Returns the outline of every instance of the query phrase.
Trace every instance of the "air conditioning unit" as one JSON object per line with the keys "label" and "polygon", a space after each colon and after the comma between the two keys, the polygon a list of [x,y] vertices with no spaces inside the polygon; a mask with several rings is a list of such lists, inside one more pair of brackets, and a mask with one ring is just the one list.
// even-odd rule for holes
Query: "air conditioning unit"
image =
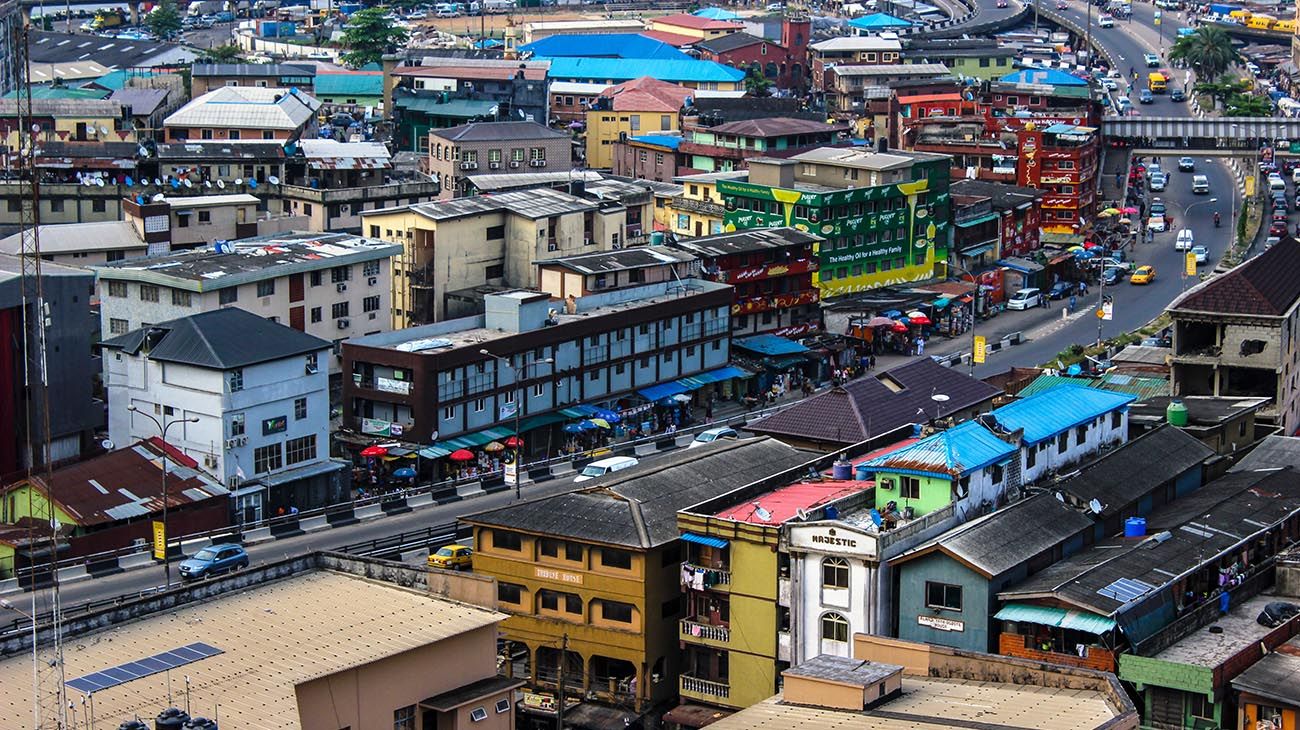
{"label": "air conditioning unit", "polygon": [[225,447],[228,449],[236,447],[236,438],[230,438],[225,441]]}
{"label": "air conditioning unit", "polygon": [[882,489],[889,490],[894,489],[895,485],[895,480],[892,478],[881,478],[879,483]]}
{"label": "air conditioning unit", "polygon": [[376,319],[376,313],[371,311],[368,315],[368,319],[372,320]]}
{"label": "air conditioning unit", "polygon": [[337,284],[336,289],[337,292],[345,292],[347,289],[347,284],[342,282]]}
{"label": "air conditioning unit", "polygon": [[536,160],[531,160],[529,164],[533,167],[543,167],[547,164],[545,160],[538,159]]}
{"label": "air conditioning unit", "polygon": [[367,281],[368,285],[373,286],[377,284],[379,278],[371,276],[373,277],[369,277]]}
{"label": "air conditioning unit", "polygon": [[500,169],[502,163],[498,162],[490,162],[489,164],[489,168],[492,169]]}
{"label": "air conditioning unit", "polygon": [[519,168],[521,163],[517,160],[515,160],[510,162],[510,167],[513,168]]}
{"label": "air conditioning unit", "polygon": [[241,446],[241,447],[246,445],[248,440],[246,436],[238,436],[240,437],[235,437],[234,442],[235,440],[237,446]]}
{"label": "air conditioning unit", "polygon": [[559,248],[558,244],[554,243],[549,243],[548,246],[548,251],[555,251],[559,249]]}
{"label": "air conditioning unit", "polygon": [[305,366],[305,374],[311,375],[319,373],[319,368],[317,365],[309,364]]}
{"label": "air conditioning unit", "polygon": [[465,170],[472,170],[477,169],[478,166],[476,162],[464,162],[460,164],[460,169]]}
{"label": "air conditioning unit", "polygon": [[346,329],[350,327],[350,319],[346,318],[341,318],[336,321],[337,328],[341,330]]}

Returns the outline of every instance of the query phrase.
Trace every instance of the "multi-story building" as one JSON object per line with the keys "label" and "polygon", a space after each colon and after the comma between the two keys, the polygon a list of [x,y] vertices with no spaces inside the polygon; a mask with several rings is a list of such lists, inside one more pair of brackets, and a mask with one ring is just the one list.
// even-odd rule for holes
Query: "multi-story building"
{"label": "multi-story building", "polygon": [[423,203],[436,199],[441,189],[440,182],[394,169],[390,155],[385,145],[371,142],[347,143],[331,140],[301,140],[297,154],[287,161],[281,182],[268,195],[268,207],[287,215],[300,216],[306,220],[300,227],[314,231],[360,233],[362,212],[383,209],[391,206]]}
{"label": "multi-story building", "polygon": [[420,55],[412,64],[385,69],[390,80],[385,86],[385,109],[391,109],[395,88],[401,88],[432,93],[446,92],[448,100],[489,101],[496,107],[495,113],[488,113],[490,118],[532,121],[548,125],[548,70],[552,61],[529,61]]}
{"label": "multi-story building", "polygon": [[[1010,257],[1028,257],[1040,247],[1041,202],[1046,193],[1040,189],[1036,189],[980,180],[958,179],[954,178],[949,191],[954,197],[958,195],[970,195],[988,198],[992,215],[996,216],[997,242],[994,260]],[[961,227],[960,223],[955,223],[955,227]]]}
{"label": "multi-story building", "polygon": [[895,94],[894,87],[907,83],[920,82],[951,81],[951,71],[942,63],[927,63],[907,64],[891,63],[887,64],[864,64],[830,67],[825,74],[826,85],[824,91],[825,104],[828,114],[838,119],[852,119],[869,114],[878,103],[891,101]]}
{"label": "multi-story building", "polygon": [[431,131],[427,161],[427,172],[441,183],[440,198],[447,199],[469,195],[474,191],[469,181],[470,176],[527,172],[564,171],[572,169],[572,145],[570,136],[530,121],[507,121],[503,122],[475,122],[456,127]]}
{"label": "multi-story building", "polygon": [[903,64],[928,63],[943,63],[959,78],[972,78],[989,81],[1003,77],[1014,70],[1013,65],[1017,57],[1017,50],[1009,45],[1003,45],[996,39],[986,38],[938,39],[925,39],[921,37],[910,37],[905,40],[901,58]]}
{"label": "multi-story building", "polygon": [[780,40],[770,40],[741,31],[717,36],[692,44],[702,59],[716,62],[742,69],[759,68],[763,77],[780,89],[792,91],[797,94],[807,89],[810,84],[808,68],[808,51],[811,38],[811,21],[805,16],[786,16],[781,19]]}
{"label": "multi-story building", "polygon": [[640,135],[617,139],[611,144],[612,170],[614,175],[667,183],[672,181],[678,175],[681,164],[681,156],[679,152],[683,139],[679,133]]}
{"label": "multi-story building", "polygon": [[692,37],[702,40],[715,38],[742,31],[745,28],[743,24],[735,21],[721,20],[685,13],[679,13],[651,19],[649,30]]}
{"label": "multi-story building", "polygon": [[310,95],[295,88],[282,88],[247,86],[222,86],[195,98],[163,121],[167,140],[174,142],[192,140],[273,140],[281,142],[291,142],[314,134],[320,102]]}
{"label": "multi-story building", "polygon": [[[34,98],[31,105],[32,120],[26,123],[41,126],[36,141],[55,141],[88,143],[82,146],[93,147],[100,142],[135,142],[137,138],[136,130],[121,103],[103,99],[56,99]],[[19,133],[19,107],[17,98],[0,99],[0,137],[8,149],[18,149]]]}
{"label": "multi-story building", "polygon": [[237,63],[194,63],[191,69],[191,95],[198,97],[218,88],[236,86],[288,89],[294,87],[308,94],[315,94],[314,87],[317,70],[314,64],[259,64]]}
{"label": "multi-story building", "polygon": [[777,117],[727,122],[713,126],[693,125],[683,133],[683,140],[678,149],[684,167],[705,172],[719,172],[744,169],[747,160],[754,157],[787,156],[799,150],[835,144],[848,135],[849,124],[829,124],[824,121]]}
{"label": "multi-story building", "polygon": [[296,223],[303,229],[305,220],[285,217],[280,219],[265,218],[259,211],[263,201],[248,193],[236,193],[180,197],[164,197],[140,203],[141,198],[123,201],[123,218],[148,246],[150,254],[162,254],[210,245],[214,242],[253,237],[270,230],[282,230]]}
{"label": "multi-story building", "polygon": [[1017,184],[1023,187],[1042,188],[1046,193],[1040,203],[1042,210],[1042,232],[1054,241],[1072,243],[1080,241],[1099,211],[1096,186],[1092,183],[1097,179],[1100,161],[1100,133],[1096,128],[1067,123],[1054,123],[1041,129],[1032,123],[1026,123],[1017,133]]}
{"label": "multi-story building", "polygon": [[607,291],[643,285],[679,281],[700,275],[700,260],[695,254],[664,246],[637,246],[624,249],[584,254],[536,261],[538,289],[558,299],[566,299],[570,296],[582,297]]}
{"label": "multi-story building", "polygon": [[950,157],[914,152],[875,152],[860,149],[820,148],[785,159],[751,158],[746,181],[718,180],[716,186],[726,203],[725,225],[739,229],[793,226],[824,237],[818,249],[818,271],[813,278],[823,298],[893,284],[926,280],[936,275],[936,265],[947,260]]}
{"label": "multi-story building", "polygon": [[771,333],[788,337],[804,336],[820,330],[819,292],[813,284],[813,275],[819,269],[815,248],[824,239],[792,227],[746,230],[694,238],[674,238],[671,246],[699,257],[703,278],[731,285],[733,289],[731,312],[733,335],[738,337],[757,333]]}
{"label": "multi-story building", "polygon": [[[70,266],[87,267],[108,262],[119,261],[146,255],[146,243],[129,221],[106,221],[93,223],[40,225],[39,232],[43,260]],[[0,240],[0,253],[18,255],[22,253],[24,234],[20,231]]]}
{"label": "multi-story building", "polygon": [[346,464],[329,460],[329,383],[324,362],[330,354],[330,342],[293,329],[233,306],[141,327],[103,342],[104,384],[109,399],[109,438],[122,445],[158,435],[158,423],[183,422],[179,428],[168,429],[167,441],[237,493],[236,510],[251,520],[261,519],[267,508],[315,508],[347,498]]}
{"label": "multi-story building", "polygon": [[[15,0],[5,0],[0,6],[0,37],[9,38],[17,38],[17,32],[24,20],[20,7],[20,3]],[[21,82],[18,71],[13,62],[13,54],[2,54],[0,58],[0,94],[6,94],[18,87]]]}
{"label": "multi-story building", "polygon": [[[462,518],[475,528],[475,571],[496,578],[499,592],[498,608],[510,616],[502,624],[503,639],[525,659],[510,668],[530,681],[529,693],[555,695],[562,670],[568,696],[620,708],[624,717],[614,716],[617,723],[676,697],[683,658],[680,648],[682,605],[680,589],[685,548],[692,548],[677,528],[677,512],[775,474],[797,469],[816,456],[767,438],[726,442],[663,457],[652,467],[631,468],[600,481],[596,487],[518,503]],[[774,583],[775,556],[770,555],[770,580]],[[766,576],[756,571],[749,577],[758,582]],[[766,690],[774,690],[774,677]]]}
{"label": "multi-story building", "polygon": [[813,43],[809,47],[809,61],[812,73],[812,86],[817,91],[827,91],[832,85],[828,73],[835,68],[868,65],[887,65],[901,63],[902,43],[893,32],[870,36],[841,36]]}
{"label": "multi-story building", "polygon": [[705,92],[744,92],[745,72],[710,61],[690,59],[637,59],[632,61],[609,58],[563,57],[550,60],[549,78],[555,81],[617,84],[647,76],[662,81]]}
{"label": "multi-story building", "polygon": [[1278,425],[1286,435],[1300,429],[1300,392],[1295,381],[1296,322],[1300,317],[1300,279],[1292,274],[1300,270],[1300,244],[1287,237],[1258,256],[1220,275],[1198,284],[1172,302],[1166,310],[1174,322],[1171,379],[1172,395],[1254,396],[1268,398],[1270,403],[1257,413],[1258,420]]}
{"label": "multi-story building", "polygon": [[611,145],[620,140],[644,134],[652,135],[671,134],[679,130],[681,112],[695,92],[691,89],[645,76],[607,88],[592,104],[586,115],[586,162],[588,167],[599,169],[612,168],[614,154]]}
{"label": "multi-story building", "polygon": [[748,172],[735,172],[703,173],[675,177],[674,181],[682,186],[682,193],[670,199],[668,215],[668,230],[678,236],[699,236],[720,234],[724,231],[726,212],[723,197],[717,188],[718,181],[745,181]]}
{"label": "multi-story building", "polygon": [[[391,259],[403,250],[396,244],[344,234],[296,232],[235,240],[215,247],[96,266],[103,336],[112,337],[155,323],[228,307],[238,308],[331,342],[391,329]],[[333,356],[321,359],[320,368],[338,380],[338,360]]]}
{"label": "multi-story building", "polygon": [[560,256],[619,248],[645,234],[652,221],[653,192],[631,183],[601,182],[619,192],[599,199],[585,196],[585,187],[577,182],[569,189],[580,196],[549,189],[521,190],[363,213],[363,226],[370,236],[405,246],[394,274],[393,313],[395,327],[406,327],[482,312],[481,287],[536,286],[534,261]]}
{"label": "multi-story building", "polygon": [[[676,279],[560,301],[537,291],[516,290],[484,295],[485,314],[350,340],[343,345],[344,370],[352,375],[344,381],[344,417],[346,426],[364,432],[367,423],[398,424],[405,439],[422,443],[478,434],[498,425],[514,425],[516,408],[527,449],[538,453],[559,448],[558,420],[549,417],[561,409],[588,404],[619,411],[645,400],[636,391],[657,384],[724,368],[730,358],[730,287],[712,282]],[[532,437],[526,432],[541,427],[543,436]],[[511,368],[480,349],[510,361]]]}

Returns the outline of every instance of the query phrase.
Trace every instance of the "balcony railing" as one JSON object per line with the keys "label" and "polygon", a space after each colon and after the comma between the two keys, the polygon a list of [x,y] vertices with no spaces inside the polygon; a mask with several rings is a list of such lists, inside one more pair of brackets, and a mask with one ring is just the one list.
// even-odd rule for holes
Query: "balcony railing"
{"label": "balcony railing", "polygon": [[704,576],[703,581],[706,586],[729,585],[731,574],[729,570],[699,565],[688,562],[682,562],[683,571],[688,570],[692,572],[699,571],[704,571]]}
{"label": "balcony railing", "polygon": [[680,622],[680,631],[681,635],[719,642],[729,642],[729,628],[725,626],[714,625],[683,618]]}
{"label": "balcony railing", "polygon": [[695,677],[683,674],[680,678],[680,687],[681,691],[723,699],[727,699],[729,695],[729,684]]}
{"label": "balcony railing", "polygon": [[725,207],[720,203],[707,202],[681,196],[674,196],[671,201],[672,207],[676,210],[685,212],[689,212],[718,217],[722,217],[725,213]]}

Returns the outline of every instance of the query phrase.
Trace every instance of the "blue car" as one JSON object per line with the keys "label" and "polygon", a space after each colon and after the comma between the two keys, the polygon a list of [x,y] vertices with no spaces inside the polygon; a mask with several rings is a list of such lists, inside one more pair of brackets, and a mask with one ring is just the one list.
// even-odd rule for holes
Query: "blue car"
{"label": "blue car", "polygon": [[179,566],[180,577],[184,580],[196,580],[246,568],[249,564],[249,557],[242,546],[235,544],[216,544],[201,549],[193,556],[181,562]]}

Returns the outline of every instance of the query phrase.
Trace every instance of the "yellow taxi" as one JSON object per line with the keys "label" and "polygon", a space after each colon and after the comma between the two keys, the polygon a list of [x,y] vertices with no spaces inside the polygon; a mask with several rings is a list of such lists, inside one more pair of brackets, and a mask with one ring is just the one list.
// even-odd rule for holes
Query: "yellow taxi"
{"label": "yellow taxi", "polygon": [[449,570],[472,570],[472,548],[463,545],[453,544],[444,546],[429,555],[428,560],[428,567]]}
{"label": "yellow taxi", "polygon": [[1137,268],[1130,276],[1130,283],[1135,285],[1152,283],[1156,275],[1154,267],[1149,265],[1145,265]]}

